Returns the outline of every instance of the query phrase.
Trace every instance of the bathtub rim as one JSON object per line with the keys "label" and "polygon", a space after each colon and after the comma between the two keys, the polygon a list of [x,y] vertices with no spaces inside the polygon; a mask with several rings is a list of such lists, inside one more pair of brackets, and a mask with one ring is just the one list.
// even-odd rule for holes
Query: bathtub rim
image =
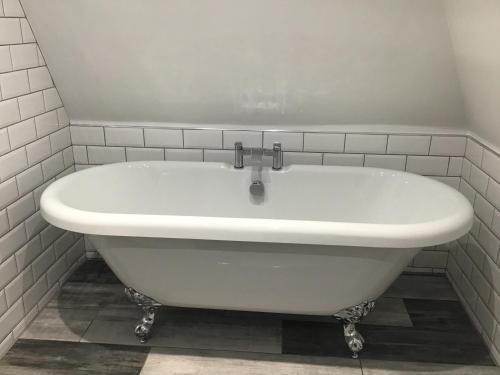
{"label": "bathtub rim", "polygon": [[[449,187],[450,191],[461,195],[463,205],[454,214],[442,219],[414,224],[383,224],[274,219],[166,215],[105,213],[81,210],[67,206],[58,199],[57,194],[72,175],[68,175],[50,185],[42,194],[40,208],[43,218],[53,225],[71,231],[99,235],[208,240],[220,240],[250,242],[271,242],[319,245],[409,248],[433,246],[454,240],[464,235],[471,229],[473,222],[473,209],[464,196]],[[205,163],[224,167],[226,163]],[[102,166],[107,167],[114,165],[131,163],[121,163]],[[360,167],[337,167],[350,169]],[[442,183],[430,179],[434,184]],[[379,168],[369,168],[386,171]]]}

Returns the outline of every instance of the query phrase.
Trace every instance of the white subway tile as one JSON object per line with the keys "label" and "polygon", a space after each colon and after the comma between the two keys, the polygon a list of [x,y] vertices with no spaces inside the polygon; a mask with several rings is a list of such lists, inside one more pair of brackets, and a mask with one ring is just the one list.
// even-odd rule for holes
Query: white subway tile
{"label": "white subway tile", "polygon": [[10,50],[9,46],[0,46],[0,73],[8,72],[12,70],[12,64],[11,59]]}
{"label": "white subway tile", "polygon": [[165,149],[165,159],[168,161],[190,161],[199,162],[203,161],[203,150],[189,149]]}
{"label": "white subway tile", "polygon": [[10,205],[7,209],[8,216],[11,227],[13,227],[17,225],[30,216],[35,212],[35,205],[34,200],[32,194],[27,194],[14,203]]}
{"label": "white subway tile", "polygon": [[468,183],[463,180],[462,179],[459,190],[462,194],[468,199],[471,204],[474,204],[475,197],[475,193],[476,194],[474,190]]}
{"label": "white subway tile", "polygon": [[7,129],[0,129],[0,156],[5,154],[9,152],[11,150],[9,138]]}
{"label": "white subway tile", "polygon": [[87,146],[73,146],[74,159],[76,164],[88,164]]}
{"label": "white subway tile", "polygon": [[70,126],[71,137],[73,145],[105,145],[104,131],[102,127],[96,127],[74,126]]}
{"label": "white subway tile", "polygon": [[7,303],[10,307],[11,306],[32,286],[34,282],[32,270],[28,268],[20,273],[10,284],[6,287],[5,292]]}
{"label": "white subway tile", "polygon": [[499,211],[495,211],[493,219],[492,228],[493,233],[498,237],[500,237],[500,213]]}
{"label": "white subway tile", "polygon": [[366,153],[385,154],[387,145],[388,137],[387,135],[380,135],[358,134],[346,134],[345,151],[347,153]]}
{"label": "white subway tile", "polygon": [[19,107],[18,104],[17,99],[13,99],[7,100],[0,101],[0,128],[10,125],[19,121],[20,119]]}
{"label": "white subway tile", "polygon": [[[45,228],[46,228],[48,224],[43,218],[41,215],[40,211],[38,211],[25,221],[26,232],[29,240],[39,233]],[[35,204],[37,203],[36,201]]]}
{"label": "white subway tile", "polygon": [[424,267],[441,268],[445,268],[447,264],[448,256],[448,252],[436,251],[422,251],[413,259],[413,267]]}
{"label": "white subway tile", "polygon": [[388,141],[387,152],[389,154],[421,155],[428,155],[431,140],[431,136],[409,135],[389,135]]}
{"label": "white subway tile", "polygon": [[54,249],[57,260],[58,259],[64,255],[67,251],[73,244],[75,240],[75,238],[72,232],[66,231],[63,235],[54,242]]}
{"label": "white subway tile", "polygon": [[447,176],[456,176],[458,177],[461,176],[462,170],[463,158],[461,157],[451,157],[449,163]]}
{"label": "white subway tile", "polygon": [[406,164],[406,156],[400,155],[366,155],[364,165],[365,167],[384,168],[388,169],[404,171]]}
{"label": "white subway tile", "polygon": [[126,162],[125,147],[108,147],[92,146],[88,146],[87,148],[89,163],[92,164],[102,164],[122,162]]}
{"label": "white subway tile", "polygon": [[484,330],[483,332],[491,339],[493,338],[495,326],[495,321],[493,316],[484,303],[480,300],[478,300],[475,309],[475,313],[480,323]]}
{"label": "white subway tile", "polygon": [[11,54],[12,58],[13,69],[16,70],[31,68],[38,66],[38,61],[37,48],[36,44],[22,44],[18,45],[14,45],[10,47]]}
{"label": "white subway tile", "polygon": [[472,165],[472,164],[468,159],[464,158],[462,164],[462,166],[461,177],[470,183],[470,176]]}
{"label": "white subway tile", "polygon": [[21,117],[21,119],[25,119],[39,115],[45,112],[44,101],[42,92],[38,92],[23,96],[18,98]]}
{"label": "white subway tile", "polygon": [[74,172],[75,172],[75,170],[74,166],[70,166],[72,167],[67,168],[60,173],[55,176],[55,179],[59,179],[64,177]]}
{"label": "white subway tile", "polygon": [[49,287],[49,288],[53,286],[68,268],[65,257],[62,257],[54,263],[49,269],[47,272],[47,279]]}
{"label": "white subway tile", "polygon": [[497,260],[499,250],[500,242],[498,238],[483,224],[482,224],[480,228],[478,241],[479,243],[491,258],[494,262]]}
{"label": "white subway tile", "polygon": [[40,300],[48,290],[47,281],[46,277],[42,277],[37,281],[35,283],[23,296],[24,304],[27,311],[31,310]]}
{"label": "white subway tile", "polygon": [[71,247],[67,252],[67,260],[69,265],[74,264],[84,253],[85,255],[85,249],[84,242],[83,238],[82,238],[75,243],[71,246]]}
{"label": "white subway tile", "polygon": [[0,237],[2,236],[10,230],[8,229],[10,229],[6,210],[5,209],[1,211],[0,212]]}
{"label": "white subway tile", "polygon": [[462,136],[432,136],[430,151],[430,155],[443,156],[464,156],[466,147],[467,138]]}
{"label": "white subway tile", "polygon": [[73,147],[68,147],[63,150],[63,158],[65,167],[67,168],[71,166],[75,163],[74,158]]}
{"label": "white subway tile", "polygon": [[36,115],[35,120],[36,128],[38,137],[42,137],[49,134],[55,132],[59,127],[58,120],[56,111],[51,111],[37,116]]}
{"label": "white subway tile", "polygon": [[44,175],[44,182],[54,177],[65,169],[62,153],[59,152],[45,160],[41,163],[43,175]]}
{"label": "white subway tile", "polygon": [[26,94],[30,92],[27,72],[24,70],[16,71],[0,74],[0,85],[3,99],[7,99]]}
{"label": "white subway tile", "polygon": [[31,191],[36,187],[43,183],[43,179],[42,170],[40,164],[34,166],[21,173],[16,176],[19,193],[21,196]]}
{"label": "white subway tile", "polygon": [[3,0],[3,3],[4,13],[6,17],[25,17],[23,10],[20,4],[19,0]]}
{"label": "white subway tile", "polygon": [[164,149],[158,148],[132,148],[126,147],[126,155],[127,161],[145,161],[164,160],[165,158],[164,153]]}
{"label": "white subway tile", "polygon": [[470,233],[473,237],[477,239],[479,237],[479,233],[481,222],[477,216],[478,215],[474,215],[473,219],[473,223]]}
{"label": "white subway tile", "polygon": [[189,129],[184,131],[184,148],[199,148],[218,149],[222,149],[222,131],[218,130],[199,130]]}
{"label": "white subway tile", "polygon": [[364,161],[365,155],[361,154],[337,154],[325,153],[323,163],[324,165],[345,166],[357,166],[361,167],[364,165]]}
{"label": "white subway tile", "polygon": [[472,237],[470,237],[468,243],[467,242],[466,252],[472,260],[475,265],[481,269],[482,269],[484,263],[485,255],[484,251],[482,249],[477,241]]}
{"label": "white subway tile", "polygon": [[21,271],[31,264],[32,261],[42,253],[42,247],[39,235],[28,242],[21,248],[16,252],[16,260],[17,266],[19,271]]}
{"label": "white subway tile", "polygon": [[0,180],[3,181],[17,174],[27,168],[28,164],[26,156],[26,150],[23,148],[21,148],[4,155],[0,157]]}
{"label": "white subway tile", "polygon": [[67,148],[71,145],[71,139],[69,127],[65,127],[55,132],[50,135],[50,141],[52,152],[53,153],[55,153]]}
{"label": "white subway tile", "polygon": [[22,42],[22,36],[20,22],[18,18],[0,18],[0,45],[18,44]]}
{"label": "white subway tile", "polygon": [[434,176],[446,176],[448,168],[449,159],[448,157],[430,156],[408,156],[406,170],[410,172],[423,175]]}
{"label": "white subway tile", "polygon": [[[26,18],[22,18],[20,21],[23,43],[34,43],[36,42],[35,37],[29,24]],[[38,50],[37,53],[37,62],[39,61],[38,56]]]}
{"label": "white subway tile", "polygon": [[145,146],[148,147],[162,147],[183,148],[183,137],[182,130],[169,129],[144,128]]}
{"label": "white subway tile", "polygon": [[142,128],[105,128],[105,140],[107,146],[144,146],[144,137]]}
{"label": "white subway tile", "polygon": [[53,226],[49,224],[46,228],[42,230],[40,234],[43,248],[45,249],[52,245],[54,241],[58,239],[64,232],[64,230],[60,228]]}
{"label": "white subway tile", "polygon": [[466,150],[465,155],[468,160],[474,164],[478,166],[480,166],[482,161],[483,153],[483,147],[475,141],[469,138],[467,140],[466,146]]}
{"label": "white subway tile", "polygon": [[4,208],[9,204],[13,202],[17,199],[18,195],[18,190],[15,178],[10,179],[4,182],[0,183],[0,209]]}
{"label": "white subway tile", "polygon": [[51,155],[50,141],[49,137],[45,137],[27,145],[26,149],[28,160],[29,165],[31,166],[45,159]]}
{"label": "white subway tile", "polygon": [[500,182],[500,157],[496,155],[492,152],[488,150],[484,150],[482,162],[482,170],[492,177],[497,181]]}
{"label": "white subway tile", "polygon": [[336,152],[340,153],[344,151],[345,134],[339,134],[317,133],[304,133],[304,151],[323,152],[330,152],[334,153]]}
{"label": "white subway tile", "polygon": [[17,250],[26,243],[27,240],[25,228],[23,224],[21,224],[16,227],[0,238],[0,264],[9,257]]}
{"label": "white subway tile", "polygon": [[17,274],[17,268],[14,255],[9,258],[1,264],[0,265],[0,289],[3,289],[10,281],[14,279]]}
{"label": "white subway tile", "polygon": [[25,145],[35,140],[37,136],[36,132],[35,123],[34,119],[30,119],[8,127],[9,137],[12,148],[15,149]]}
{"label": "white subway tile", "polygon": [[34,192],[35,203],[38,210],[40,207],[40,198],[43,192],[47,187],[48,185],[54,181],[54,179],[50,179],[52,180],[47,181],[43,184],[35,189]]}
{"label": "white subway tile", "polygon": [[40,48],[37,49],[38,53],[39,65],[41,66],[46,65],[45,61],[41,52]]}
{"label": "white subway tile", "polygon": [[283,152],[283,161],[284,165],[290,165],[294,164],[305,165],[322,165],[322,158],[324,156],[320,153],[296,152]]}
{"label": "white subway tile", "polygon": [[234,153],[233,151],[225,150],[205,150],[204,153],[204,161],[207,162],[215,162],[230,163],[234,163]]}
{"label": "white subway tile", "polygon": [[487,194],[486,193],[488,182],[489,179],[487,174],[482,171],[477,167],[473,164],[471,167],[470,179],[470,183],[472,187],[473,187],[483,195]]}
{"label": "white subway tile", "polygon": [[57,114],[59,122],[59,126],[61,127],[65,127],[69,125],[70,123],[70,122],[65,109],[64,107],[57,109]]}
{"label": "white subway tile", "polygon": [[443,183],[457,190],[459,190],[460,184],[460,179],[459,177],[439,176],[432,176],[433,179]]}
{"label": "white subway tile", "polygon": [[474,205],[474,210],[476,214],[487,226],[491,228],[491,226],[493,218],[494,210],[493,206],[480,195],[477,195]]}
{"label": "white subway tile", "polygon": [[283,151],[303,151],[303,133],[293,132],[264,132],[263,139],[263,147],[265,148],[272,149],[274,142],[280,142]]}
{"label": "white subway tile", "polygon": [[242,142],[244,148],[262,148],[263,144],[263,133],[259,131],[247,131],[227,130],[223,132],[223,137],[224,149],[234,149],[235,142]]}
{"label": "white subway tile", "polygon": [[61,107],[62,106],[62,102],[60,97],[55,87],[43,91],[44,100],[45,104],[45,107],[47,111],[53,110]]}
{"label": "white subway tile", "polygon": [[34,68],[28,70],[29,80],[31,91],[38,91],[46,89],[53,87],[52,79],[48,70],[45,66],[44,67]]}
{"label": "white subway tile", "polygon": [[21,298],[0,318],[0,338],[6,338],[14,328],[24,316],[23,302]]}

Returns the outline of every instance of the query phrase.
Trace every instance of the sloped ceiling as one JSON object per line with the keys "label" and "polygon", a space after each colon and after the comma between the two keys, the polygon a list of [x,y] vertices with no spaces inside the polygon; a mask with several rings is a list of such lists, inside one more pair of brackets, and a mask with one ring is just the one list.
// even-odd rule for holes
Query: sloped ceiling
{"label": "sloped ceiling", "polygon": [[72,121],[153,122],[176,122],[208,124],[407,124],[462,127],[465,122],[462,99],[444,13],[440,1],[429,0],[104,0],[21,0]]}

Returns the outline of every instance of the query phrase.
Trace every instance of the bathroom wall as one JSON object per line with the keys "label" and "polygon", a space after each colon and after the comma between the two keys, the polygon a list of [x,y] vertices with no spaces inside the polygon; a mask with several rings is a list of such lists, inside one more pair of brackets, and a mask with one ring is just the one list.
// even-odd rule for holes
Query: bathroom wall
{"label": "bathroom wall", "polygon": [[272,0],[198,0],[106,0],[22,0],[73,123],[105,122],[124,123],[151,122],[163,123],[242,124],[242,128],[287,128],[294,124],[305,128],[319,124],[395,124],[459,128],[466,124],[460,90],[444,12],[441,1],[429,0]]}
{"label": "bathroom wall", "polygon": [[50,182],[73,171],[74,165],[68,118],[32,32],[18,0],[0,0],[0,356],[6,352],[30,321],[58,290],[61,284],[70,273],[84,253],[83,236],[64,231],[47,224],[40,216],[39,201],[42,191]]}
{"label": "bathroom wall", "polygon": [[500,51],[498,39],[500,32],[500,2],[495,0],[446,0],[445,2],[454,49],[470,125],[473,131],[497,147],[500,147],[500,113],[499,109],[500,97]]}
{"label": "bathroom wall", "polygon": [[462,168],[460,190],[470,201],[474,205],[475,217],[474,225],[470,233],[459,240],[459,246],[451,249],[448,264],[448,274],[476,326],[481,333],[497,362],[500,363],[500,260],[499,256],[500,244],[500,154],[494,150],[476,140],[468,138],[465,157]]}

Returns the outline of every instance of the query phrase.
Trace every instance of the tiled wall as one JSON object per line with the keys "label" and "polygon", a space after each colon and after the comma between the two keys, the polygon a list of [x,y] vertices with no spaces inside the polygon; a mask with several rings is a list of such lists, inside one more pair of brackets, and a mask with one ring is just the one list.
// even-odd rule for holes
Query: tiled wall
{"label": "tiled wall", "polygon": [[42,192],[48,184],[58,178],[74,171],[74,162],[67,116],[35,39],[18,0],[0,0],[0,356],[10,347],[29,322],[57,291],[61,284],[84,255],[83,237],[64,231],[47,224],[41,217],[39,209],[39,200]]}
{"label": "tiled wall", "polygon": [[[234,141],[242,141],[245,147],[272,147],[272,142],[281,141],[284,152],[284,163],[330,165],[344,165],[378,167],[409,171],[432,177],[444,182],[458,189],[466,145],[466,137],[462,135],[414,135],[289,132],[222,130],[172,129],[145,127],[116,127],[71,125],[71,132],[76,168],[80,169],[93,165],[124,161],[151,160],[177,160],[234,162]],[[424,250],[414,259],[411,270],[415,272],[444,272],[447,264],[449,244]],[[87,242],[87,253],[89,257],[97,256],[91,245]]]}
{"label": "tiled wall", "polygon": [[475,213],[475,220],[473,228],[469,234],[458,241],[459,245],[451,250],[448,266],[448,274],[455,286],[478,329],[482,334],[496,360],[500,363],[500,261],[499,255],[500,245],[500,155],[477,141],[473,139],[468,139],[465,157],[462,168],[460,190],[473,204]]}

